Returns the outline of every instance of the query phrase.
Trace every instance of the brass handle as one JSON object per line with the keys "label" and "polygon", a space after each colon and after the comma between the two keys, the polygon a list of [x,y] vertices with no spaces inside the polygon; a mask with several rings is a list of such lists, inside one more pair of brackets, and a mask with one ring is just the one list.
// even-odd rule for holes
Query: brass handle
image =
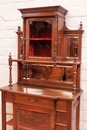
{"label": "brass handle", "polygon": [[31,103],[35,103],[37,101],[35,99],[31,99],[30,101]]}

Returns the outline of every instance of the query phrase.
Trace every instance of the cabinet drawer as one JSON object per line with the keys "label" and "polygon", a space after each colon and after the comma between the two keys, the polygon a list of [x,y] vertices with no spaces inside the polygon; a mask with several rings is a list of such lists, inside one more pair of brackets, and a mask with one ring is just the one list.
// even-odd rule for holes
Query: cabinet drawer
{"label": "cabinet drawer", "polygon": [[68,105],[67,101],[59,100],[61,101],[57,101],[56,106],[56,110],[59,111],[67,111],[67,105]]}
{"label": "cabinet drawer", "polygon": [[56,125],[55,130],[67,130],[67,126]]}
{"label": "cabinet drawer", "polygon": [[8,101],[13,101],[14,95],[11,93],[6,92],[5,95],[5,100]]}
{"label": "cabinet drawer", "polygon": [[68,120],[67,113],[63,112],[57,112],[56,117],[56,123],[64,124],[67,125]]}
{"label": "cabinet drawer", "polygon": [[29,96],[31,95],[26,96],[26,95],[15,94],[15,102],[18,102],[24,104],[28,104],[26,105],[30,104],[33,105],[37,105],[45,107],[52,107],[53,109],[54,105],[54,100],[52,100],[48,99],[35,96]]}

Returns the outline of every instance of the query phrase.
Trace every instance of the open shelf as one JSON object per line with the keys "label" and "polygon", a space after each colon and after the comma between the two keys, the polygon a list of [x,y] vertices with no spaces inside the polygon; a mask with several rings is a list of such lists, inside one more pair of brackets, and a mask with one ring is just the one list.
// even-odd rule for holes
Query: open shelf
{"label": "open shelf", "polygon": [[13,119],[12,119],[8,121],[7,120],[6,124],[12,126],[13,126]]}
{"label": "open shelf", "polygon": [[30,40],[53,40],[50,38],[30,38]]}
{"label": "open shelf", "polygon": [[[26,127],[27,126],[19,125],[19,128],[21,128],[21,130],[23,129],[24,130],[34,130],[34,129]],[[12,126],[13,126],[13,119],[9,120],[6,124]]]}
{"label": "open shelf", "polygon": [[[49,40],[44,40],[49,38],[40,38],[38,41],[38,38],[34,39],[36,38],[32,38],[35,40],[32,40],[29,46],[29,56],[37,57],[35,56],[40,57],[51,57],[51,41]],[[42,40],[42,41],[39,40],[43,39]]]}

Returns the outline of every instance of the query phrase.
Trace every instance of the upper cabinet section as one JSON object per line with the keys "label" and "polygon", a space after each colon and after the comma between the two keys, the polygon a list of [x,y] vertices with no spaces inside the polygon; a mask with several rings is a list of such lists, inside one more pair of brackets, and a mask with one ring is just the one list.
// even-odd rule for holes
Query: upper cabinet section
{"label": "upper cabinet section", "polygon": [[23,46],[21,51],[19,52],[23,53],[18,55],[22,55],[22,59],[35,60],[47,60],[52,61],[57,60],[58,57],[62,57],[62,52],[61,47],[63,40],[63,30],[65,18],[65,16],[67,12],[67,10],[60,6],[53,6],[51,7],[47,7],[33,8],[23,9],[19,9],[22,14],[23,22],[23,39],[21,39],[22,43],[21,45]]}
{"label": "upper cabinet section", "polygon": [[44,7],[30,8],[20,9],[18,10],[22,13],[23,23],[23,31],[19,30],[21,29],[19,27],[17,34],[18,32],[18,59],[33,61],[45,61],[53,62],[66,61],[71,61],[76,58],[79,62],[81,59],[81,44],[82,32],[83,32],[82,28],[82,24],[81,24],[79,29],[77,30],[68,30],[65,24],[65,16],[68,11],[62,7],[60,6],[52,6],[50,7]]}
{"label": "upper cabinet section", "polygon": [[10,81],[9,79],[10,86],[12,82],[11,71],[12,62],[18,62],[18,83],[31,84],[35,85],[37,84],[42,86],[43,85],[49,87],[53,87],[65,89],[69,89],[75,93],[77,89],[80,89],[80,70],[81,58],[82,38],[82,34],[83,32],[82,27],[82,23],[80,23],[80,25],[79,29],[75,30],[71,30],[66,27],[65,18],[66,14],[68,11],[62,7],[60,6],[54,6],[50,7],[42,7],[34,8],[20,9],[18,10],[22,13],[23,23],[23,27],[22,31],[19,26],[17,31],[18,37],[18,59],[12,59],[11,55],[9,55]]}

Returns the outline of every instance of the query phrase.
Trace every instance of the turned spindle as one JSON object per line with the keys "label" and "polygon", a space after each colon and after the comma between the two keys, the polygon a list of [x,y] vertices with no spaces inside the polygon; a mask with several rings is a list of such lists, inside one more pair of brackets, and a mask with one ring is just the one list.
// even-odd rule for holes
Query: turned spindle
{"label": "turned spindle", "polygon": [[9,60],[8,58],[9,64],[9,86],[12,86],[12,57],[10,52],[9,54]]}
{"label": "turned spindle", "polygon": [[77,78],[76,80],[77,74],[77,63],[76,65],[77,58],[75,56],[74,60],[73,69],[73,93],[76,93],[77,85],[77,80],[76,82]]}

